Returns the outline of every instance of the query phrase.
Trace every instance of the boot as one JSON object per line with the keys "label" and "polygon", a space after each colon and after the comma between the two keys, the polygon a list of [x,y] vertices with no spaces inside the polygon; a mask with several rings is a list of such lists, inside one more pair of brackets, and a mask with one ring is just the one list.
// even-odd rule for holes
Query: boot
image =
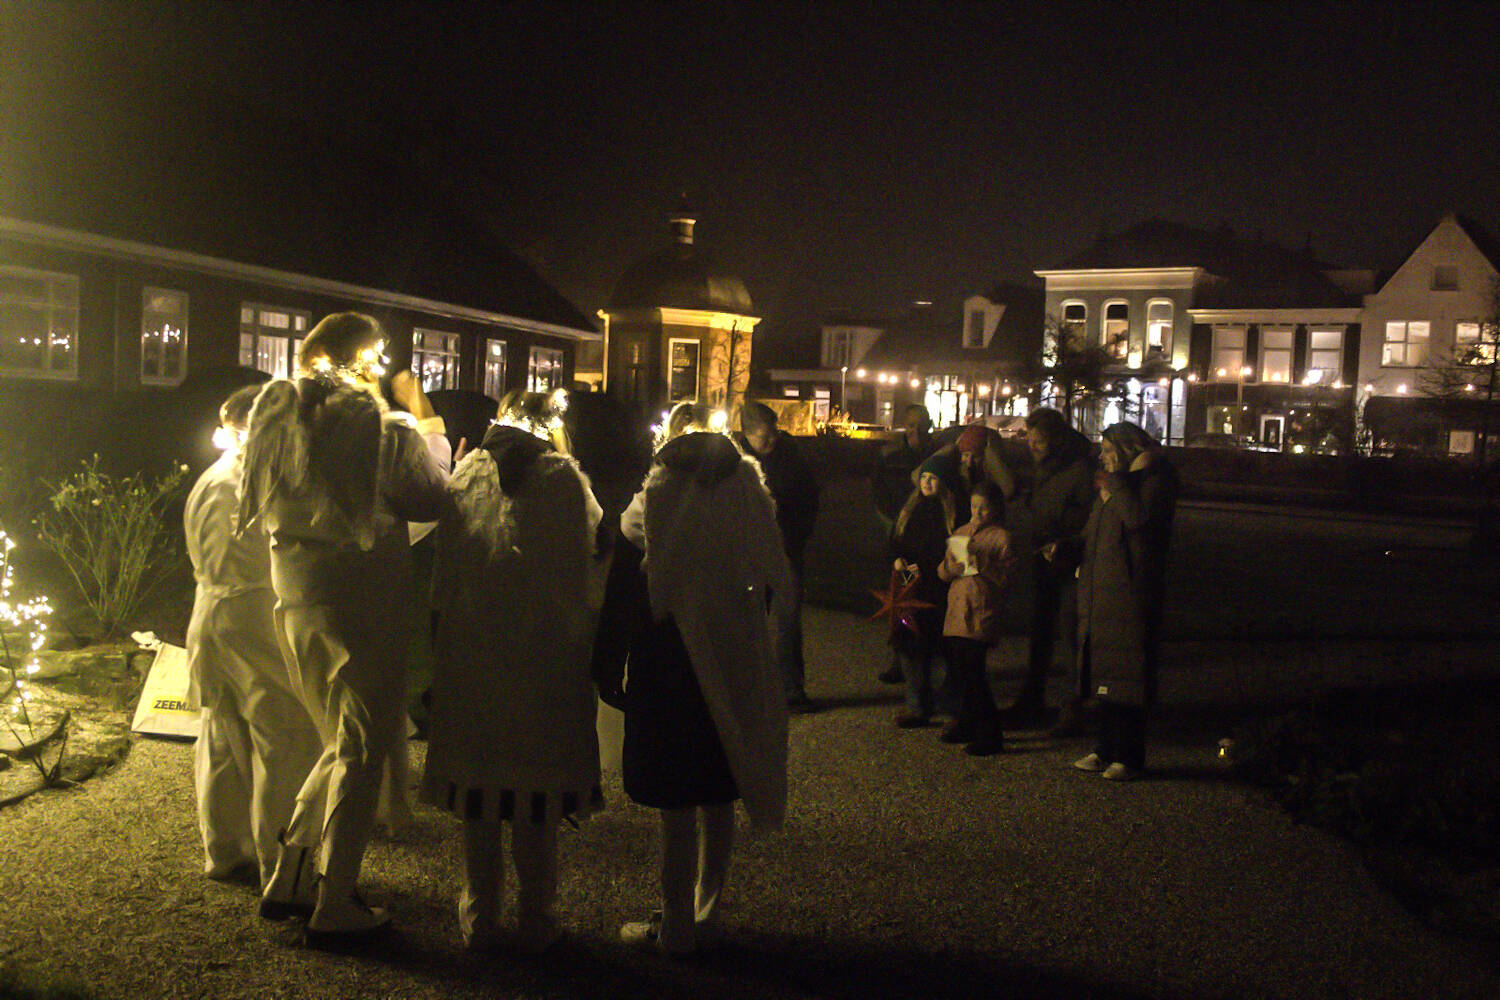
{"label": "boot", "polygon": [[271,920],[282,920],[292,918],[308,919],[313,913],[317,896],[317,885],[320,880],[317,849],[285,844],[285,831],[278,832],[279,854],[275,870],[264,889],[259,906],[260,917]]}

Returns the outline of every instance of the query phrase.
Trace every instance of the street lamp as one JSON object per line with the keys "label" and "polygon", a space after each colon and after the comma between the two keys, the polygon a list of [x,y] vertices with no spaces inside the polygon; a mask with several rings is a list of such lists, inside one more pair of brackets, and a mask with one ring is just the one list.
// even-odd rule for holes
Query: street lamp
{"label": "street lamp", "polygon": [[848,370],[848,364],[841,366],[840,403],[840,408],[841,412],[847,413],[846,390],[846,383]]}

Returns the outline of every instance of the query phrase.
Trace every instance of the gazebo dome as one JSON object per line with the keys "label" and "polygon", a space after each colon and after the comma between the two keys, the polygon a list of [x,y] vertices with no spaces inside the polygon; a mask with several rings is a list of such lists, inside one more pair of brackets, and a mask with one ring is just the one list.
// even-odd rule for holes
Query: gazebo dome
{"label": "gazebo dome", "polygon": [[753,305],[748,290],[741,279],[717,266],[711,258],[693,242],[693,229],[696,219],[681,211],[670,220],[674,243],[628,268],[617,284],[606,307],[607,311],[614,312],[635,308],[675,308],[749,315],[753,314]]}

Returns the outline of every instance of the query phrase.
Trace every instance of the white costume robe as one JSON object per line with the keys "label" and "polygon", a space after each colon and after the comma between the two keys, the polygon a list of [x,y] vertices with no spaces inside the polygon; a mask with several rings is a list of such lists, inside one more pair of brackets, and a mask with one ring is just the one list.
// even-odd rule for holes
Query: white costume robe
{"label": "white costume robe", "polygon": [[267,536],[257,529],[236,538],[232,529],[242,468],[238,450],[227,451],[203,473],[188,496],[184,513],[185,544],[198,582],[186,641],[191,683],[202,706],[200,735],[194,751],[194,776],[207,875],[222,876],[243,862],[258,863],[262,882],[269,878],[277,860],[277,832],[288,822],[301,781],[321,752],[321,739],[296,694],[276,638]]}
{"label": "white costume robe", "polygon": [[[271,540],[271,565],[279,636],[299,694],[322,737],[323,751],[302,786],[284,841],[289,847],[321,847],[320,869],[332,893],[352,893],[373,827],[381,780],[404,745],[406,606],[413,598],[407,521],[436,521],[441,509],[451,452],[440,417],[418,424],[409,414],[390,412],[381,416],[372,540],[363,548],[358,527],[312,485],[299,493],[279,492],[268,501],[262,514]],[[350,442],[349,461],[361,452],[359,442]]]}
{"label": "white costume robe", "polygon": [[787,789],[787,709],[783,683],[776,665],[766,595],[784,601],[792,580],[775,518],[775,507],[756,463],[742,457],[728,475],[709,483],[688,472],[658,463],[622,517],[622,533],[645,552],[645,568],[652,613],[658,621],[670,615],[676,622],[750,820],[757,829],[777,829],[784,820]]}

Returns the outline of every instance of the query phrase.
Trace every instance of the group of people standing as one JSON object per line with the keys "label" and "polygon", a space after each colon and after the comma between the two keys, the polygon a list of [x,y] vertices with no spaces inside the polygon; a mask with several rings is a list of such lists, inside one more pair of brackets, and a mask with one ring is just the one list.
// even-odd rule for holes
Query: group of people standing
{"label": "group of people standing", "polygon": [[[1084,728],[1085,706],[1098,706],[1099,742],[1073,766],[1115,780],[1130,780],[1145,771],[1146,709],[1155,699],[1167,557],[1178,486],[1177,475],[1154,439],[1134,423],[1120,422],[1104,430],[1096,463],[1092,446],[1056,409],[1038,408],[1025,418],[1032,471],[1026,489],[1005,461],[997,434],[979,423],[966,427],[955,442],[938,449],[932,442],[925,408],[914,406],[906,411],[902,437],[885,452],[875,483],[875,500],[890,520],[891,593],[908,595],[892,616],[893,665],[880,679],[906,686],[906,708],[894,721],[904,730],[925,727],[937,713],[951,717],[939,738],[979,757],[1004,750],[1003,728],[1036,728],[1049,720],[1045,683],[1061,642],[1072,686],[1052,728],[1054,736],[1078,735]],[[1024,566],[1029,570],[1033,602],[1026,673],[1017,700],[1002,712],[995,703],[985,664],[1007,593]],[[1007,526],[1007,502],[1025,505],[1031,550],[1023,553]]]}
{"label": "group of people standing", "polygon": [[[775,422],[756,410],[745,422],[747,451],[710,429],[706,408],[680,406],[645,482],[616,525],[606,524],[587,477],[570,454],[557,398],[525,391],[507,394],[478,448],[453,455],[441,421],[409,372],[383,379],[381,327],[369,316],[345,312],[321,320],[300,347],[298,378],[235,393],[220,412],[229,447],[193,490],[184,519],[198,587],[188,639],[190,664],[205,712],[195,765],[207,875],[224,878],[249,865],[261,885],[260,914],[269,919],[304,918],[309,942],[332,947],[362,939],[389,922],[356,888],[384,789],[404,791],[405,655],[414,589],[410,542],[435,528],[435,671],[427,758],[418,796],[462,821],[464,866],[458,921],[467,946],[482,950],[503,942],[538,951],[556,941],[557,828],[583,821],[601,802],[595,694],[624,710],[623,778],[627,796],[661,811],[661,909],[622,928],[621,939],[681,955],[711,942],[721,929],[721,900],[734,841],[734,801],[743,801],[753,828],[776,828],[785,813],[787,711],[801,700],[800,650],[781,637],[796,620],[800,552],[816,512],[779,510],[753,454],[775,455]],[[515,927],[501,928],[506,827],[517,885]]]}

